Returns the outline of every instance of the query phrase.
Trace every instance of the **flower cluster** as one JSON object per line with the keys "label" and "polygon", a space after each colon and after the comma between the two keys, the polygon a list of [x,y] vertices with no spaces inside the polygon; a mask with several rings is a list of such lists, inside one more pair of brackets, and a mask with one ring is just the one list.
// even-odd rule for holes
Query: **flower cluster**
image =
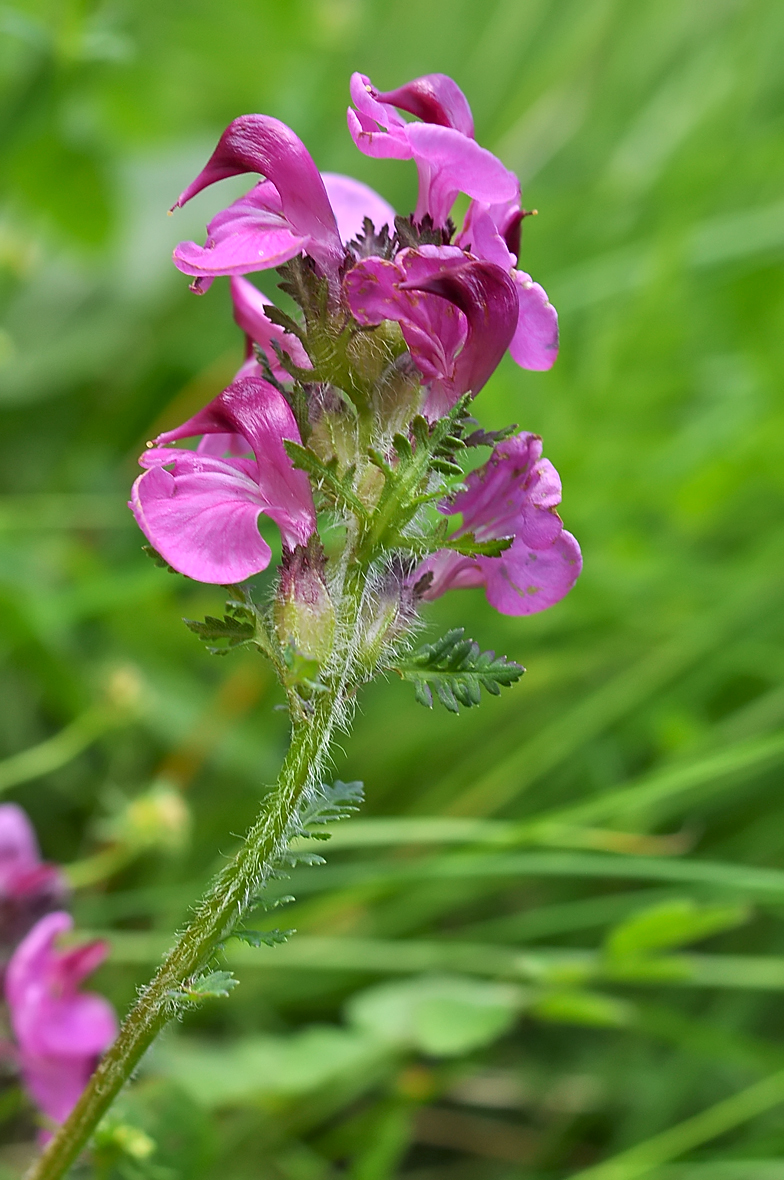
{"label": "flower cluster", "polygon": [[72,917],[61,908],[67,896],[66,882],[59,867],[41,861],[34,831],[24,811],[15,804],[0,805],[0,938],[5,953],[12,951],[5,973],[5,995],[15,1044],[13,1052],[26,1089],[43,1114],[54,1122],[63,1122],[75,1104],[101,1054],[114,1039],[118,1027],[112,1006],[99,995],[79,993],[79,985],[107,955],[107,945],[98,941],[61,951],[54,945],[58,936],[72,929]]}
{"label": "flower cluster", "polygon": [[[546,371],[555,361],[558,344],[557,314],[543,289],[518,267],[523,217],[518,178],[476,141],[470,105],[453,79],[435,73],[383,94],[359,72],[352,77],[348,128],[358,150],[371,157],[414,160],[420,183],[413,215],[400,218],[380,195],[352,178],[321,172],[294,131],[269,115],[245,115],[230,123],[205,167],[179,197],[175,209],[218,180],[249,172],[262,177],[248,193],[212,218],[204,245],[185,241],[174,250],[174,262],[203,293],[217,276],[230,276],[234,316],[246,338],[245,360],[231,385],[204,409],[148,445],[130,505],[153,549],[175,570],[204,583],[237,584],[268,567],[272,550],[258,529],[262,513],[279,526],[284,553],[284,593],[291,598],[291,555],[300,548],[316,553],[319,513],[328,512],[358,540],[353,553],[400,570],[400,588],[416,601],[432,599],[452,588],[484,586],[490,602],[503,614],[528,614],[550,606],[568,593],[581,569],[580,548],[556,515],[561,483],[535,435],[524,432],[498,442],[485,465],[465,475],[456,449],[493,441],[478,430],[466,439],[467,404],[484,386],[507,351],[522,368]],[[299,304],[303,317],[295,320],[270,303],[244,275],[278,267],[284,291]],[[401,495],[403,460],[423,450],[445,420],[451,453],[435,448]],[[444,515],[462,514],[463,524],[448,536],[426,507],[435,501]],[[322,553],[300,567],[326,591]],[[449,215],[459,193],[470,198],[462,227],[456,231]],[[195,450],[172,446],[186,438],[199,438]]]}

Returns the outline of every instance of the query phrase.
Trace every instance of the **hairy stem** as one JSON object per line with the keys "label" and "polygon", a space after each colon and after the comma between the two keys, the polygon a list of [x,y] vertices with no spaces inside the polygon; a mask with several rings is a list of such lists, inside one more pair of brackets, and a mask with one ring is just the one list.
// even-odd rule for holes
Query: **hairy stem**
{"label": "hairy stem", "polygon": [[344,709],[344,696],[351,669],[351,655],[347,650],[343,664],[326,692],[318,697],[311,714],[294,718],[291,742],[275,788],[235,857],[226,865],[199,904],[194,918],[179,937],[126,1019],[115,1042],[100,1063],[74,1110],[28,1173],[26,1180],[57,1180],[65,1174],[159,1032],[179,1009],[177,997],[192,978],[208,965],[218,945],[233,932],[251,902],[259,893],[285,848],[295,815],[305,792],[314,785],[328,752],[332,735]]}

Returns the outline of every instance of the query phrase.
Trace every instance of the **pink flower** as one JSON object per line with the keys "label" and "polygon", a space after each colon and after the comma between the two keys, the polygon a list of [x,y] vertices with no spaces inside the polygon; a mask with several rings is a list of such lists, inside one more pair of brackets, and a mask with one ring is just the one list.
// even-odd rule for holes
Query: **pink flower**
{"label": "pink flower", "polygon": [[[375,89],[367,76],[356,72],[351,78],[351,97],[356,110],[349,108],[347,115],[349,129],[356,145],[364,154],[379,158],[414,159],[419,174],[419,195],[415,215],[417,223],[429,215],[436,226],[444,226],[456,197],[460,191],[479,201],[491,203],[513,200],[519,189],[517,178],[491,153],[477,144],[473,138],[473,121],[467,100],[454,82],[443,75],[431,75],[420,78],[395,91],[384,94]],[[406,122],[395,110],[396,106],[417,115],[423,122]]]}
{"label": "pink flower", "polygon": [[68,893],[66,881],[60,869],[55,865],[42,862],[35,833],[25,812],[15,803],[0,804],[0,959],[4,958],[42,915],[61,905]]}
{"label": "pink flower", "polygon": [[373,257],[360,262],[345,276],[344,290],[351,312],[359,323],[367,327],[388,320],[398,321],[409,349],[429,388],[424,411],[431,420],[445,414],[465,392],[478,393],[494,371],[510,342],[517,323],[517,293],[506,271],[490,263],[474,259],[455,247],[425,246],[418,250],[404,249],[391,261]]}
{"label": "pink flower", "polygon": [[505,269],[511,276],[516,286],[518,301],[518,315],[516,328],[509,347],[510,355],[522,368],[539,371],[549,370],[556,360],[558,352],[558,317],[543,288],[532,280],[530,275],[515,268],[520,247],[520,225],[523,215],[519,209],[519,195],[513,201],[490,205],[473,202],[469,205],[463,229],[456,240],[460,247]]}
{"label": "pink flower", "polygon": [[[224,584],[238,583],[268,567],[272,552],[256,526],[262,512],[278,523],[286,549],[305,544],[317,526],[308,476],[294,468],[284,448],[284,440],[301,441],[292,411],[280,392],[259,377],[239,377],[209,405],[178,428],[161,434],[139,462],[149,469],[134,482],[130,505],[139,525],[155,549],[178,571],[201,582]],[[208,448],[198,451],[169,448],[163,444],[202,434],[223,436],[218,445],[234,452],[228,457],[212,454]],[[238,447],[254,457],[236,457]]]}
{"label": "pink flower", "polygon": [[[494,157],[475,143],[472,114],[466,98],[453,80],[443,75],[430,75],[417,79],[394,91],[379,93],[364,75],[354,74],[350,88],[357,111],[349,111],[349,128],[359,149],[370,155],[416,160],[420,178],[420,192],[415,218],[419,223],[429,213],[436,225],[444,225],[458,191],[472,197],[463,227],[455,244],[477,257],[500,266],[511,274],[518,292],[518,323],[509,348],[513,358],[523,369],[549,370],[558,355],[558,316],[543,289],[525,272],[516,270],[520,248],[520,226],[524,215],[520,207],[520,181]],[[419,124],[405,122],[393,107],[399,107],[424,121]]]}
{"label": "pink flower", "polygon": [[209,222],[205,248],[193,242],[181,242],[174,251],[174,264],[187,274],[197,276],[196,291],[204,291],[216,275],[240,275],[281,265],[299,254],[309,254],[324,273],[335,272],[345,257],[344,241],[360,230],[365,214],[376,222],[394,224],[394,210],[365,184],[338,176],[322,177],[303,143],[284,123],[266,115],[245,115],[231,122],[204,169],[180,196],[174,208],[182,206],[202,189],[226,177],[251,172],[261,173],[265,179]]}
{"label": "pink flower", "polygon": [[79,984],[106,958],[107,944],[97,941],[67,950],[57,950],[54,945],[57,936],[71,929],[74,921],[67,913],[58,911],[47,915],[36,924],[17,948],[8,966],[5,987],[12,1029],[18,1046],[18,1058],[24,1084],[40,1110],[54,1122],[62,1122],[74,1107],[99,1058],[116,1037],[117,1023],[113,1008],[103,997],[92,993],[78,993]]}
{"label": "pink flower", "polygon": [[489,603],[502,613],[515,616],[536,613],[558,602],[573,587],[582,567],[581,551],[574,537],[565,530],[555,510],[561,499],[561,482],[551,462],[541,458],[542,446],[540,437],[524,432],[496,445],[487,463],[466,477],[467,488],[440,510],[450,515],[462,512],[464,524],[452,535],[455,539],[472,532],[477,541],[514,537],[512,545],[497,557],[468,557],[449,549],[439,550],[418,567],[411,579],[424,599],[433,600],[451,589],[484,586]]}

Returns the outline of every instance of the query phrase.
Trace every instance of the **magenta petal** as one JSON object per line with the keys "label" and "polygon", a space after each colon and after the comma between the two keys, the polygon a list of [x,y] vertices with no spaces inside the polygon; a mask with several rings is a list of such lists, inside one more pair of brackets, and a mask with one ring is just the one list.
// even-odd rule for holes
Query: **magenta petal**
{"label": "magenta petal", "polygon": [[378,93],[366,75],[355,72],[350,79],[350,95],[359,115],[363,117],[363,121],[368,125],[373,121],[384,129],[393,133],[407,126],[406,122],[397,112],[392,104],[379,101]]}
{"label": "magenta petal", "polygon": [[410,585],[416,585],[429,575],[430,580],[421,592],[421,597],[427,601],[432,601],[440,597],[449,590],[474,588],[484,584],[484,576],[474,560],[449,549],[441,549],[424,560],[409,579]]}
{"label": "magenta petal", "polygon": [[375,91],[374,96],[378,102],[395,106],[416,116],[424,122],[450,127],[470,138],[474,137],[474,124],[471,109],[463,92],[454,80],[443,74],[435,73],[417,78],[395,90],[382,93]]}
{"label": "magenta petal", "polygon": [[280,121],[269,116],[254,114],[235,119],[224,132],[212,156],[203,170],[178,198],[177,205],[181,206],[204,188],[221,179],[249,172],[258,172],[273,183],[280,196],[282,212],[294,235],[309,238],[308,251],[323,266],[338,266],[342,260],[343,252],[335,220],[321,177],[307,149],[293,131]]}
{"label": "magenta petal", "polygon": [[238,472],[225,461],[205,456],[198,459],[200,469],[177,471],[181,460],[176,460],[174,475],[160,467],[152,468],[139,477],[133,486],[131,506],[139,526],[152,545],[172,567],[187,576],[206,583],[227,584],[241,582],[266,568],[271,559],[271,550],[258,531],[257,522],[264,505],[255,482]]}
{"label": "magenta petal", "polygon": [[509,347],[510,353],[519,366],[529,370],[542,371],[550,369],[556,360],[558,352],[558,320],[557,313],[542,287],[523,271],[514,271],[513,275],[517,288],[519,305],[517,327]]}
{"label": "magenta petal", "polygon": [[5,991],[7,1000],[12,1007],[22,1005],[31,980],[41,979],[47,974],[47,966],[53,954],[52,948],[55,938],[60,934],[70,930],[73,925],[73,918],[65,911],[56,911],[45,916],[35,925],[15,951],[7,970],[5,980]]}
{"label": "magenta petal", "polygon": [[72,994],[59,999],[54,997],[47,1003],[45,1020],[39,1023],[32,1051],[44,1055],[64,1056],[83,1055],[89,1057],[97,1056],[112,1042],[117,1032],[117,1019],[111,1004],[101,996],[93,993]]}
{"label": "magenta petal", "polygon": [[22,1072],[25,1085],[38,1108],[50,1119],[58,1124],[64,1122],[77,1102],[91,1075],[96,1064],[94,1056],[88,1059],[78,1056],[52,1057],[31,1055],[22,1057]]}
{"label": "magenta petal", "polygon": [[13,802],[0,805],[0,880],[9,871],[37,867],[41,861],[38,844],[34,829],[23,809]]}
{"label": "magenta petal", "polygon": [[173,260],[178,269],[186,274],[197,276],[212,277],[223,275],[240,275],[279,266],[301,253],[310,239],[295,236],[288,230],[282,229],[262,233],[256,230],[238,232],[212,247],[200,247],[193,241],[180,242],[173,253]]}
{"label": "magenta petal", "polygon": [[457,239],[458,246],[479,258],[493,262],[506,270],[512,270],[518,258],[510,252],[506,241],[488,207],[472,202],[466,215],[464,227]]}
{"label": "magenta petal", "polygon": [[384,131],[379,129],[366,115],[349,108],[347,112],[348,128],[356,147],[367,156],[377,158],[411,159],[414,153],[404,130]]}
{"label": "magenta petal", "polygon": [[533,614],[552,606],[559,601],[571,590],[582,568],[582,560],[578,543],[570,533],[563,531],[548,549],[532,550],[518,538],[509,549],[497,558],[478,558],[477,562],[484,576],[488,601],[501,613],[514,616]]}
{"label": "magenta petal", "polygon": [[[454,385],[459,394],[470,391],[475,394],[481,389],[499,364],[513,336],[517,319],[517,299],[514,284],[506,272],[492,263],[474,260],[453,269],[448,269],[416,285],[416,289],[438,295],[452,303],[464,313],[468,322],[468,335],[456,363]],[[414,284],[404,284],[401,289],[414,289]]]}
{"label": "magenta petal", "polygon": [[370,218],[377,233],[386,225],[392,233],[395,225],[395,211],[384,199],[369,186],[350,177],[331,173],[323,173],[322,177],[336,218],[341,239],[345,244],[356,238],[363,230],[364,218]]}
{"label": "magenta petal", "polygon": [[349,305],[358,322],[369,326],[388,319],[399,321],[412,357],[430,386],[426,411],[432,418],[453,405],[460,392],[454,385],[455,359],[466,338],[467,326],[465,317],[453,303],[427,292],[422,285],[445,272],[465,265],[465,256],[458,248],[425,246],[420,251],[404,250],[397,255],[395,262],[372,258],[363,261],[350,271],[343,283]]}
{"label": "magenta petal", "polygon": [[97,943],[62,951],[54,947],[55,939],[74,925],[70,915],[60,911],[43,917],[20,943],[10,961],[6,975],[5,992],[12,1026],[18,1045],[18,1056],[25,1085],[42,1112],[55,1121],[62,1121],[76,1102],[95,1065],[98,1055],[106,1049],[117,1033],[117,1022],[111,1005],[100,996],[77,992],[78,983],[105,953],[105,944]]}
{"label": "magenta petal", "polygon": [[529,547],[539,549],[550,546],[562,530],[562,522],[553,510],[561,499],[561,481],[550,461],[541,458],[542,444],[538,436],[524,432],[497,444],[486,464],[470,473],[466,480],[466,490],[457,495],[446,511],[463,514],[463,525],[459,533],[473,532],[479,541],[519,535]]}
{"label": "magenta petal", "polygon": [[420,192],[416,215],[419,221],[427,213],[438,226],[444,223],[459,191],[488,205],[512,199],[519,192],[519,180],[490,152],[452,128],[423,123],[414,123],[407,126],[406,133],[420,172]]}

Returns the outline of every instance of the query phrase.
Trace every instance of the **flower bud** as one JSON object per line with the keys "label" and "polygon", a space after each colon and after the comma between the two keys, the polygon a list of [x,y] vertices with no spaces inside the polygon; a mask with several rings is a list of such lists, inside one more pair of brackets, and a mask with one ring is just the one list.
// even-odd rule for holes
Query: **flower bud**
{"label": "flower bud", "polygon": [[398,562],[386,572],[368,601],[360,621],[361,635],[358,657],[369,674],[373,671],[385,655],[408,631],[415,612],[413,591],[407,583],[406,573]]}
{"label": "flower bud", "polygon": [[279,586],[274,609],[275,625],[279,641],[284,650],[292,649],[303,656],[320,664],[326,662],[332,650],[335,624],[335,612],[324,578],[325,559],[321,547],[312,543],[305,547],[299,546],[292,552],[284,552]]}

